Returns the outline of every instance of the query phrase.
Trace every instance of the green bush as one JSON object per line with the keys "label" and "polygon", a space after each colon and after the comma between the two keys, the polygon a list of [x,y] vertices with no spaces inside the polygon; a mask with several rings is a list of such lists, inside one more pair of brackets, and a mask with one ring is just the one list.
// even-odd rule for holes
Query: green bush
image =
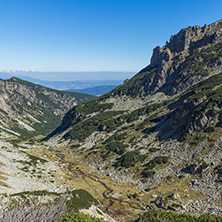
{"label": "green bush", "polygon": [[204,128],[204,132],[208,133],[216,131],[215,130],[215,128],[213,127],[209,127],[205,129]]}
{"label": "green bush", "polygon": [[59,196],[62,194],[54,192],[50,192],[46,190],[40,190],[38,191],[25,191],[18,193],[11,194],[11,196],[18,196],[31,195],[38,196],[53,195]]}
{"label": "green bush", "polygon": [[129,114],[125,115],[122,116],[123,120],[124,120],[129,123],[130,123],[138,119],[140,116],[149,114],[154,111],[155,111],[164,105],[161,103],[156,103],[154,104],[148,104],[145,106],[136,110],[135,110]]}
{"label": "green bush", "polygon": [[91,217],[91,216],[80,213],[74,213],[70,214],[67,214],[57,219],[56,222],[104,222],[104,220],[100,218],[99,220],[99,218]]}
{"label": "green bush", "polygon": [[160,222],[164,221],[171,222],[222,222],[222,217],[220,216],[212,215],[208,214],[202,215],[199,217],[183,214],[178,214],[170,212],[164,211],[159,211],[151,210],[141,215],[136,221],[137,222]]}
{"label": "green bush", "polygon": [[208,164],[207,163],[203,161],[203,163],[201,165],[202,170],[206,169],[206,168],[210,165]]}
{"label": "green bush", "polygon": [[69,133],[67,133],[64,137],[66,138],[77,139],[80,141],[82,141],[96,131],[100,131],[102,127],[105,131],[108,132],[115,130],[117,126],[121,125],[123,123],[121,122],[120,122],[114,117],[122,113],[122,111],[105,111],[107,112],[103,112],[84,121],[82,121],[75,123]]}
{"label": "green bush", "polygon": [[106,145],[106,150],[108,150],[110,152],[115,152],[115,153],[120,155],[124,153],[125,152],[127,147],[129,146],[120,142],[112,142]]}
{"label": "green bush", "polygon": [[186,74],[190,76],[199,75],[205,76],[209,74],[210,70],[208,70],[208,67],[222,56],[221,43],[217,43],[204,49],[200,51],[199,49],[194,50],[192,54],[188,57],[185,62],[182,71],[181,69],[181,74]]}
{"label": "green bush", "polygon": [[67,200],[67,202],[66,203],[68,208],[77,211],[80,209],[88,209],[92,204],[97,205],[98,203],[98,202],[91,194],[84,190],[80,189],[78,190],[74,190],[70,192],[72,196],[71,199]]}
{"label": "green bush", "polygon": [[147,169],[144,169],[141,174],[143,176],[141,177],[147,178],[153,176],[155,173],[155,171],[151,171]]}
{"label": "green bush", "polygon": [[75,107],[75,112],[82,113],[84,117],[85,116],[92,113],[102,111],[108,110],[112,108],[113,107],[113,103],[106,103],[102,104],[98,103],[98,99],[93,99],[95,100],[91,100],[78,105],[78,106]]}
{"label": "green bush", "polygon": [[151,188],[147,187],[147,189],[146,187],[144,191],[147,192],[151,191]]}
{"label": "green bush", "polygon": [[148,150],[151,152],[156,152],[161,149],[153,147]]}
{"label": "green bush", "polygon": [[103,144],[108,144],[113,141],[115,140],[116,141],[124,140],[127,136],[127,133],[126,132],[118,135],[116,135],[116,134],[110,137],[103,142]]}
{"label": "green bush", "polygon": [[155,158],[151,160],[145,165],[147,170],[150,170],[156,167],[156,165],[159,165],[168,163],[169,159],[169,157],[167,156],[159,156],[155,157]]}
{"label": "green bush", "polygon": [[[195,107],[195,111],[194,115],[197,115],[209,108],[214,108],[220,106],[222,99],[222,88],[217,86],[220,86],[222,82],[222,73],[219,74],[214,76],[213,76],[208,79],[201,82],[192,87],[191,86],[190,92],[191,90],[192,94],[188,94],[188,99],[187,97],[188,102],[197,103],[199,99],[206,98],[208,98]],[[209,127],[204,130],[206,132],[213,132],[215,128],[211,127]]]}
{"label": "green bush", "polygon": [[114,164],[115,167],[119,167],[121,166],[126,168],[133,167],[134,167],[136,162],[140,162],[144,161],[147,157],[147,155],[141,155],[139,151],[133,151],[125,153],[122,157],[118,158],[116,162]]}

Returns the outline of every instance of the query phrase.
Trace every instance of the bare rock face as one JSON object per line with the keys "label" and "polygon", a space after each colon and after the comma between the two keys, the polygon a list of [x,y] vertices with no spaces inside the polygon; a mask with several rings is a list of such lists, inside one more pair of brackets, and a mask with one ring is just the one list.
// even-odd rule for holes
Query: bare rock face
{"label": "bare rock face", "polygon": [[153,54],[151,60],[151,65],[154,66],[158,65],[160,62],[161,60],[162,64],[164,62],[169,62],[171,60],[171,56],[169,50],[167,50],[163,51],[160,46],[158,46],[153,50]]}
{"label": "bare rock face", "polygon": [[190,46],[191,42],[193,42],[192,39],[196,40],[202,33],[205,29],[201,29],[201,27],[199,26],[192,26],[194,27],[189,26],[188,28],[183,29],[176,35],[171,36],[170,41],[167,45],[172,52],[177,52],[177,53],[188,49]]}
{"label": "bare rock face", "polygon": [[218,42],[222,40],[222,20],[221,20],[209,25],[205,25],[204,27],[196,26],[190,26],[181,30],[178,34],[174,35],[171,36],[170,41],[165,44],[162,49],[159,45],[153,50],[153,54],[151,60],[151,66],[155,66],[164,60],[166,62],[170,61],[170,59],[169,50],[175,57],[175,54],[185,51],[191,48],[198,47],[213,43]]}
{"label": "bare rock face", "polygon": [[[149,69],[152,68],[157,67],[157,74],[153,81],[150,85],[150,90],[155,92],[161,88],[165,84],[169,84],[172,79],[179,75],[182,67],[173,60],[185,60],[191,55],[192,51],[198,48],[211,44],[217,43],[222,41],[222,20],[217,22],[209,25],[205,25],[204,27],[196,26],[190,26],[181,30],[178,34],[171,36],[170,41],[165,44],[162,48],[158,46],[154,48],[153,53],[150,64],[147,68]],[[219,59],[213,62],[210,66],[214,67],[222,65],[220,57]],[[187,87],[184,82],[182,88]],[[195,81],[198,80],[194,78],[193,80]],[[188,84],[188,86],[192,84]]]}
{"label": "bare rock face", "polygon": [[220,44],[222,43],[222,20],[220,20],[204,27],[196,26],[190,26],[181,30],[178,34],[172,35],[169,41],[162,47],[158,46],[154,48],[152,57],[149,65],[140,71],[136,76],[125,83],[112,93],[112,95],[116,95],[136,97],[142,97],[153,94],[157,92],[163,92],[169,95],[174,95],[185,90],[194,84],[214,74],[218,69],[222,70],[222,58],[218,52],[218,57],[215,58],[216,48],[214,52],[210,47],[221,48]]}

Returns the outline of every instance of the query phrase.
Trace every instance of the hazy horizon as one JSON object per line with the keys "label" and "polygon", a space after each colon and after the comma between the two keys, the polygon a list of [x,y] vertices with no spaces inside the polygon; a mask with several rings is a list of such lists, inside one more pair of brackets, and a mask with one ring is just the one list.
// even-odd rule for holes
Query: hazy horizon
{"label": "hazy horizon", "polygon": [[117,72],[110,71],[106,71],[94,72],[96,71],[89,72],[83,71],[79,72],[75,71],[71,72],[61,72],[63,71],[51,72],[31,71],[0,71],[0,78],[4,79],[9,78],[13,76],[20,77],[26,77],[32,79],[47,81],[88,81],[109,80],[123,80],[129,78],[130,78],[136,74],[136,72],[121,72],[115,71]]}

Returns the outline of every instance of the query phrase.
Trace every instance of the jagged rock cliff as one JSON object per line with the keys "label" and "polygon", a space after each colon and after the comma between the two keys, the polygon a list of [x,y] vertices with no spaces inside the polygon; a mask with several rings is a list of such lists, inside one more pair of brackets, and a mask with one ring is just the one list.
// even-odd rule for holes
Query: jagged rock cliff
{"label": "jagged rock cliff", "polygon": [[215,23],[202,27],[198,26],[189,27],[181,30],[178,34],[171,36],[170,41],[165,44],[162,48],[158,46],[154,49],[150,64],[139,72],[135,77],[131,79],[128,83],[114,91],[114,94],[132,96],[136,97],[139,96],[145,96],[157,92],[163,92],[172,95],[182,91],[193,84],[203,79],[208,75],[219,68],[221,71],[221,57],[215,58],[214,50],[210,50],[210,46],[213,45],[219,48],[221,47],[222,37],[222,20],[220,20]]}

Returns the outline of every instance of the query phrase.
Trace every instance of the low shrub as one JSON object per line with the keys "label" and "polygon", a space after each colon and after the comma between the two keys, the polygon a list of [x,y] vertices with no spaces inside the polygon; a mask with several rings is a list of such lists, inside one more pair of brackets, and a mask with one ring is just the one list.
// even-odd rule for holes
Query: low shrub
{"label": "low shrub", "polygon": [[145,165],[147,170],[148,170],[152,169],[156,167],[156,165],[159,165],[168,163],[169,159],[169,157],[167,156],[159,156],[155,157],[155,158],[151,160]]}

